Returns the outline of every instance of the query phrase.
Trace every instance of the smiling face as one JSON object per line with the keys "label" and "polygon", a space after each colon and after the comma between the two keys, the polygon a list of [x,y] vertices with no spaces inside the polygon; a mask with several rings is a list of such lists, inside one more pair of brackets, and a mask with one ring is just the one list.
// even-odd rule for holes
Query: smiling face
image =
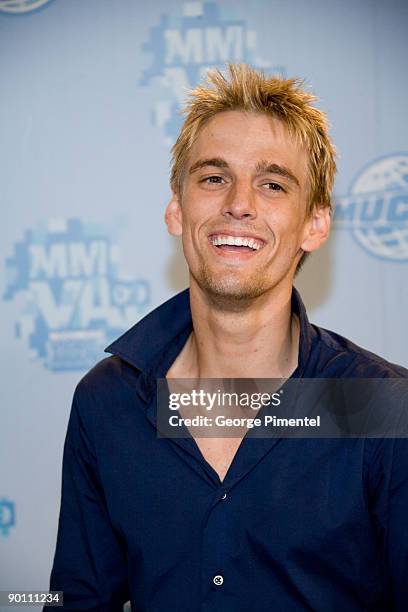
{"label": "smiling face", "polygon": [[308,184],[308,159],[306,151],[294,141],[281,121],[263,114],[228,111],[215,115],[201,130],[189,154],[181,194],[174,194],[166,212],[166,221],[171,235],[182,235],[184,253],[190,270],[191,283],[195,283],[204,291],[215,298],[239,301],[253,299],[286,283],[291,287],[297,264],[303,252],[317,249],[327,237],[330,221],[328,208],[318,208],[307,218]]}

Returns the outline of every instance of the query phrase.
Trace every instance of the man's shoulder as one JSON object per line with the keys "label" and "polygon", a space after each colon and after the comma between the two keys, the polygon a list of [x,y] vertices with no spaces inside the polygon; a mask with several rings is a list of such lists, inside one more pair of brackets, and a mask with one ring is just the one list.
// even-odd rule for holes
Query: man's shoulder
{"label": "man's shoulder", "polygon": [[400,378],[398,377],[408,378],[408,369],[398,364],[394,363],[375,353],[357,344],[348,338],[338,333],[331,330],[313,325],[321,350],[319,371],[321,370],[327,375],[332,375],[349,376],[363,378]]}
{"label": "man's shoulder", "polygon": [[141,372],[127,363],[114,354],[101,360],[93,367],[81,378],[76,387],[74,397],[76,401],[82,404],[92,402],[103,403],[108,399],[120,398],[121,395],[135,386]]}

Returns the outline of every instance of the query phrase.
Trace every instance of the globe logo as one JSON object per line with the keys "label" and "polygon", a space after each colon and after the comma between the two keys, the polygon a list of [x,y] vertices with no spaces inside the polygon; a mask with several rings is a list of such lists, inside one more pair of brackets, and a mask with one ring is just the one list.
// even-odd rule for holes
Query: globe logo
{"label": "globe logo", "polygon": [[345,227],[350,229],[355,240],[369,253],[380,258],[397,262],[408,261],[408,153],[400,153],[386,156],[368,164],[358,175],[354,180],[351,186],[349,195],[336,202],[335,227]]}
{"label": "globe logo", "polygon": [[53,0],[0,0],[0,13],[19,14],[26,13],[34,11]]}

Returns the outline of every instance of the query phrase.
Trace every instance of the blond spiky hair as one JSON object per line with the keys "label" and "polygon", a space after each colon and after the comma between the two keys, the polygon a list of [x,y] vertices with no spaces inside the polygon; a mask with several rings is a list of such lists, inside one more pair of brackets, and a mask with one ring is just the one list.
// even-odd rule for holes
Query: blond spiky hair
{"label": "blond spiky hair", "polygon": [[312,104],[317,98],[304,90],[302,81],[294,78],[286,79],[274,76],[268,78],[262,73],[244,64],[228,64],[229,79],[218,70],[208,71],[207,81],[190,92],[188,101],[183,111],[187,116],[177,140],[172,149],[171,187],[175,193],[180,194],[188,155],[200,131],[209,119],[220,112],[234,110],[268,114],[283,121],[287,127],[289,133],[301,144],[305,146],[309,154],[309,190],[308,213],[312,211],[315,205],[332,208],[332,190],[336,168],[334,147],[329,137],[326,115]]}

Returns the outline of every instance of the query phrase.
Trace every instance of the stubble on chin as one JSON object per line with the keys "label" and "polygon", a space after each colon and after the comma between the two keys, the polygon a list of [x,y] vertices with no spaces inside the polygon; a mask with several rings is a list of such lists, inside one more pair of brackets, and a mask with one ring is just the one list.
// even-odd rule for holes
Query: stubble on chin
{"label": "stubble on chin", "polygon": [[254,302],[252,301],[265,293],[266,289],[261,277],[250,279],[240,279],[233,272],[229,276],[227,271],[217,277],[205,263],[203,262],[197,274],[191,274],[213,308],[224,311],[239,312],[247,309]]}

